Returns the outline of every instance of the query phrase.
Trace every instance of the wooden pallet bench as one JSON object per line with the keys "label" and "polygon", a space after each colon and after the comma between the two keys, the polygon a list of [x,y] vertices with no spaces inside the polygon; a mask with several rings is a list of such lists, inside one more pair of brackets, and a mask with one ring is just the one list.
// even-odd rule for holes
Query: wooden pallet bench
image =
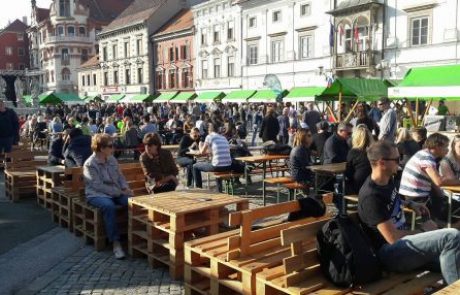
{"label": "wooden pallet bench", "polygon": [[[294,201],[242,211],[230,214],[229,222],[230,226],[238,226],[239,230],[195,240],[185,243],[185,294],[223,294],[227,293],[248,294],[256,294],[256,274],[266,268],[278,266],[282,264],[283,259],[288,257],[290,253],[289,246],[281,245],[280,231],[296,225],[309,223],[317,219],[307,218],[291,222],[285,221],[286,217],[276,220],[272,220],[281,215],[300,210],[299,202]],[[273,219],[262,226],[253,227],[255,221],[266,220]]]}
{"label": "wooden pallet bench", "polygon": [[231,171],[227,171],[229,172],[215,172],[213,173],[216,179],[221,179],[224,185],[223,190],[224,188],[224,193],[234,195],[234,187],[235,185],[234,180],[239,177],[244,176],[244,173],[242,173]]}
{"label": "wooden pallet bench", "polygon": [[435,293],[435,295],[455,295],[459,294],[460,286],[460,280],[459,280],[454,283],[442,289]]}
{"label": "wooden pallet bench", "polygon": [[36,192],[36,167],[46,164],[46,162],[33,160],[25,160],[18,162],[10,162],[6,163],[4,172],[5,176],[5,194],[7,198],[14,202],[19,200],[24,197],[31,197],[35,196]]}
{"label": "wooden pallet bench", "polygon": [[63,178],[65,173],[65,166],[39,166],[36,170],[36,182],[37,180],[36,188],[37,202],[45,208],[53,211],[53,204],[54,204],[52,192],[52,188],[62,185]]}
{"label": "wooden pallet bench", "polygon": [[147,257],[152,267],[165,266],[169,268],[169,272],[172,278],[177,279],[182,278],[184,271],[184,242],[200,237],[219,233],[221,229],[221,224],[228,220],[229,209],[242,210],[248,209],[248,200],[221,194],[214,194],[204,191],[195,192],[171,192],[150,196],[130,198],[129,203],[129,251],[131,255]]}
{"label": "wooden pallet bench", "polygon": [[289,247],[290,251],[290,256],[284,259],[282,265],[269,267],[257,274],[257,294],[264,295],[277,295],[326,294],[330,295],[349,294],[360,294],[364,295],[377,294],[393,294],[401,295],[424,294],[425,289],[439,288],[438,282],[441,278],[441,274],[421,271],[417,272],[402,274],[386,274],[384,278],[374,283],[369,284],[352,288],[340,288],[327,281],[325,277],[322,275],[316,250],[316,234],[320,229],[329,219],[325,218],[303,225],[299,225],[282,231],[281,236],[281,241],[283,245]]}

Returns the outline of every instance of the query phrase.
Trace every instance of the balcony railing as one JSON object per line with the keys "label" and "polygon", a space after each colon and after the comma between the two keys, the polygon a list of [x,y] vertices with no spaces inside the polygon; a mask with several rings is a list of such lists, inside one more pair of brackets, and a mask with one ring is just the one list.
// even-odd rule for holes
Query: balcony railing
{"label": "balcony railing", "polygon": [[375,65],[374,58],[374,52],[370,51],[361,51],[357,52],[350,52],[342,54],[337,54],[335,57],[335,67],[339,69],[341,68],[345,69],[346,68],[352,68],[369,67]]}
{"label": "balcony railing", "polygon": [[47,38],[47,42],[51,43],[66,42],[78,42],[89,43],[94,42],[87,36],[50,36]]}

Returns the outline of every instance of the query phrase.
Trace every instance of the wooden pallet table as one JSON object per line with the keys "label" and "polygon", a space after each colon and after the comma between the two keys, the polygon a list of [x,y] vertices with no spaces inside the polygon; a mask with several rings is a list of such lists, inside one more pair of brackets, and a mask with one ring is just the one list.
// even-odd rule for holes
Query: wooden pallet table
{"label": "wooden pallet table", "polygon": [[142,255],[147,257],[152,266],[163,265],[169,267],[170,275],[175,279],[181,278],[183,274],[184,250],[184,242],[200,237],[219,233],[221,224],[228,218],[229,207],[236,207],[236,211],[248,209],[248,199],[213,193],[201,192],[172,192],[150,196],[134,197],[129,200],[129,220],[128,224],[129,250],[131,255]]}
{"label": "wooden pallet table", "polygon": [[65,173],[65,166],[38,166],[36,172],[36,180],[37,182],[36,187],[37,203],[47,209],[52,211],[54,203],[52,193],[52,188],[62,185],[63,178]]}
{"label": "wooden pallet table", "polygon": [[442,289],[435,293],[435,295],[456,295],[460,293],[460,280],[459,280],[454,283]]}
{"label": "wooden pallet table", "polygon": [[26,160],[28,161],[12,162],[6,163],[4,172],[5,176],[5,194],[7,198],[14,202],[19,200],[24,197],[31,197],[35,196],[36,192],[36,167],[46,163],[42,161],[30,160]]}

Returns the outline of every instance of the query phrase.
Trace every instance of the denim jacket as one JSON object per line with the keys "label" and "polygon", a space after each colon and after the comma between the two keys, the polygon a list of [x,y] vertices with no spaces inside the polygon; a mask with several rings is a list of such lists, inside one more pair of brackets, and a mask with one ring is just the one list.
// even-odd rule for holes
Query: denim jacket
{"label": "denim jacket", "polygon": [[85,185],[85,193],[87,198],[96,197],[108,197],[106,198],[118,197],[122,195],[122,190],[129,188],[127,183],[119,168],[117,160],[112,156],[108,158],[106,162],[102,162],[97,158],[95,152],[85,161],[83,168],[83,174]]}

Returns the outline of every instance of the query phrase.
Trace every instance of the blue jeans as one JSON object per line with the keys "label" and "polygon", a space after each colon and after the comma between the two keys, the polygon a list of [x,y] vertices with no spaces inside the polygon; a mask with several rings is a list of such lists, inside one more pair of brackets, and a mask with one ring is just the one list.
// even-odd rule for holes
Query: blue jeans
{"label": "blue jeans", "polygon": [[14,137],[0,137],[0,153],[4,152],[6,153],[10,153],[12,150],[13,140],[14,142]]}
{"label": "blue jeans", "polygon": [[193,165],[195,162],[196,161],[192,158],[186,157],[178,157],[176,160],[177,164],[178,164],[182,167],[186,167],[187,171],[187,186],[190,187],[193,185],[193,170],[192,172]]}
{"label": "blue jeans", "polygon": [[118,241],[120,240],[117,222],[117,205],[122,206],[125,211],[128,207],[128,196],[121,196],[119,197],[108,198],[106,197],[95,197],[87,198],[87,203],[97,208],[101,209],[103,217],[106,234],[110,242]]}
{"label": "blue jeans", "polygon": [[[231,165],[229,166],[216,167],[211,164],[212,163],[206,162],[198,162],[193,165],[193,175],[195,182],[195,186],[198,188],[202,188],[202,182],[201,171],[206,172],[219,172],[230,171],[232,167]],[[217,185],[219,192],[222,192],[222,180],[218,179],[217,180]]]}
{"label": "blue jeans", "polygon": [[456,229],[440,229],[438,230],[422,233],[406,236],[391,245],[387,243],[381,247],[378,252],[378,257],[385,268],[390,271],[399,272],[407,272],[415,270],[422,267],[428,267],[432,265],[439,265],[443,276],[446,282],[450,284],[460,279],[460,232]]}

